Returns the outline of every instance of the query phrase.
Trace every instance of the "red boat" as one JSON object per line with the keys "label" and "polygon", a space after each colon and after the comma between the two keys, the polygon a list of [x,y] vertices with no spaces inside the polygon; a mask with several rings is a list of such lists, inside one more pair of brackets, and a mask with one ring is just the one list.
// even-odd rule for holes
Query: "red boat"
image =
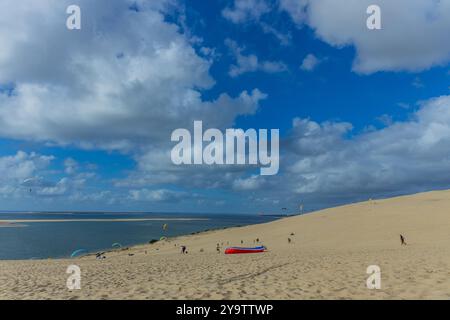
{"label": "red boat", "polygon": [[237,254],[256,253],[261,253],[266,251],[266,248],[263,246],[258,246],[260,247],[248,248],[236,247],[232,247],[226,248],[225,253],[226,254]]}

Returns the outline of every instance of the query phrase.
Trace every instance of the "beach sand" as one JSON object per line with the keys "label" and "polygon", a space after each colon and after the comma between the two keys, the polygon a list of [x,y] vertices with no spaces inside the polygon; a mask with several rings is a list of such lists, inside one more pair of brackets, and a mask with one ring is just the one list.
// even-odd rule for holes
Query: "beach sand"
{"label": "beach sand", "polygon": [[[214,231],[171,239],[151,245],[141,245],[122,251],[106,253],[106,260],[97,260],[92,256],[76,259],[31,261],[0,261],[0,299],[7,299],[436,299],[450,299],[450,191],[438,191],[382,200],[369,201],[324,210],[306,215],[287,218],[264,224]],[[269,251],[261,254],[227,255],[216,253],[216,243],[233,246],[252,246],[256,237]],[[66,268],[74,263],[81,268],[81,290],[69,291],[66,286]],[[381,289],[369,290],[366,285],[367,269],[371,265],[378,265],[381,270]],[[407,246],[400,246],[399,234],[406,236]],[[180,255],[180,245],[187,246],[188,254]]]}

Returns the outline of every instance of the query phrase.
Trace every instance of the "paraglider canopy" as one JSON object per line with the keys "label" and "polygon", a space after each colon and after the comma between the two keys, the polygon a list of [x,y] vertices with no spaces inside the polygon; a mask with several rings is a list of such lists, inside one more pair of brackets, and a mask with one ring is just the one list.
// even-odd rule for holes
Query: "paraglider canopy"
{"label": "paraglider canopy", "polygon": [[38,180],[36,179],[38,178],[26,178],[28,179],[24,179],[22,183],[22,185],[26,186],[30,186],[31,185]]}
{"label": "paraglider canopy", "polygon": [[75,250],[71,255],[71,258],[79,257],[86,254],[87,252],[87,250],[85,249],[77,249],[79,250]]}
{"label": "paraglider canopy", "polygon": [[30,193],[33,191],[32,187],[39,187],[42,183],[42,181],[38,178],[34,177],[32,178],[28,178],[23,180],[21,184],[24,187],[28,189]]}

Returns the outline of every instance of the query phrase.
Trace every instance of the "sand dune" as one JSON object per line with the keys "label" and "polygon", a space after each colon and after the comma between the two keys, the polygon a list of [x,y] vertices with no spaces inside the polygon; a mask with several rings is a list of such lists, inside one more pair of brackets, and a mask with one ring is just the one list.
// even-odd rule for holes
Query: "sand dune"
{"label": "sand dune", "polygon": [[[0,261],[0,298],[7,299],[413,299],[450,299],[450,191],[438,191],[383,200],[369,201],[325,210],[302,216],[288,218],[265,224],[215,231],[172,239],[151,245],[142,245],[124,251],[108,253],[106,260],[95,260],[93,256],[72,260],[18,261]],[[228,256],[216,253],[216,245],[240,245],[253,246],[256,238],[270,250],[262,254]],[[66,267],[71,264],[79,265],[82,271],[82,290],[70,291],[66,288]],[[369,265],[378,265],[381,269],[381,290],[369,290],[366,286],[366,270]],[[408,246],[400,246],[399,233],[406,237]],[[180,245],[187,245],[189,254],[180,255]]]}

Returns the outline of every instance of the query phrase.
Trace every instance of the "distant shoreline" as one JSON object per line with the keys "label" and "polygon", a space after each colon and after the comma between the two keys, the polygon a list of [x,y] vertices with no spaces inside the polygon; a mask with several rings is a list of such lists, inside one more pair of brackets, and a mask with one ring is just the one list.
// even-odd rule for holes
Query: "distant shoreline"
{"label": "distant shoreline", "polygon": [[54,223],[75,222],[133,222],[156,221],[207,221],[211,219],[207,218],[140,218],[132,219],[122,218],[120,219],[29,219],[7,220],[0,220],[0,227],[5,226],[7,227],[19,223]]}
{"label": "distant shoreline", "polygon": [[1,221],[0,222],[0,228],[11,228],[24,227],[27,225],[20,224],[17,222]]}
{"label": "distant shoreline", "polygon": [[9,227],[13,224],[9,222],[0,221],[0,227]]}

